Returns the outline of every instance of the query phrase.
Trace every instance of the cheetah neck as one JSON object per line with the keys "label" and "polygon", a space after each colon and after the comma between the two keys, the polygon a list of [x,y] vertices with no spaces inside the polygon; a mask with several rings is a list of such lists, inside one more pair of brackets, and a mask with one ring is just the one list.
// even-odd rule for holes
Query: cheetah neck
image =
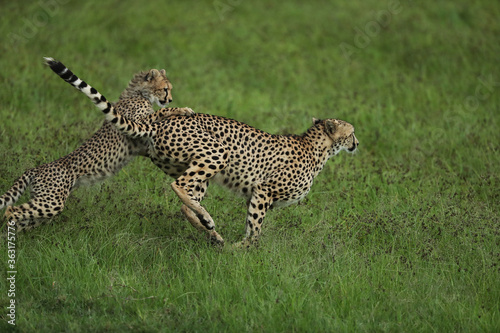
{"label": "cheetah neck", "polygon": [[122,99],[135,98],[139,98],[147,100],[144,96],[143,92],[141,90],[137,89],[134,87],[130,87],[128,88],[122,92],[119,99],[122,100]]}
{"label": "cheetah neck", "polygon": [[128,97],[124,98],[120,97],[119,101],[115,105],[116,110],[120,113],[130,118],[130,119],[137,120],[142,118],[154,112],[153,105],[149,100],[141,96],[134,97]]}
{"label": "cheetah neck", "polygon": [[144,81],[144,78],[147,74],[147,72],[142,71],[138,73],[134,75],[134,76],[129,83],[127,87],[121,94],[119,99],[134,98],[141,98],[148,99],[149,101],[147,91],[143,90],[144,89],[141,83]]}
{"label": "cheetah neck", "polygon": [[327,135],[322,124],[320,124],[312,127],[300,137],[308,149],[311,158],[313,162],[313,176],[316,177],[323,168],[326,163],[330,157],[334,155],[332,151],[333,143],[332,139]]}

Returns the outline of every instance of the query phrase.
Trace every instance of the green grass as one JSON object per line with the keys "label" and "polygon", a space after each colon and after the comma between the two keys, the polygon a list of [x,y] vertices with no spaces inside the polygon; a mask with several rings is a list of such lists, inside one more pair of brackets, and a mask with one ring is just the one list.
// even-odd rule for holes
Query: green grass
{"label": "green grass", "polygon": [[[138,159],[107,182],[74,191],[64,212],[50,224],[17,236],[16,327],[7,324],[7,254],[5,240],[1,240],[0,331],[26,332],[155,332],[188,331],[211,332],[336,332],[341,331],[500,332],[500,166],[500,75],[498,57],[500,50],[500,5],[494,2],[441,1],[431,5],[416,1],[401,1],[399,5],[371,0],[362,2],[292,1],[277,3],[220,0],[226,10],[218,13],[213,1],[171,1],[162,5],[129,1],[11,2],[2,4],[0,75],[0,192],[6,191],[24,170],[51,161],[72,151],[101,125],[103,117],[89,101],[42,65],[42,56],[54,56],[112,100],[116,100],[135,71],[164,67],[174,86],[174,106],[190,106],[196,111],[231,117],[272,133],[301,133],[308,128],[312,117],[342,119],[354,124],[360,144],[358,155],[337,155],[325,166],[304,203],[268,213],[259,247],[247,251],[215,250],[179,213],[180,202],[170,189],[170,180],[145,159]],[[241,240],[244,233],[245,201],[213,185],[203,204],[216,220],[217,229],[229,244]]]}

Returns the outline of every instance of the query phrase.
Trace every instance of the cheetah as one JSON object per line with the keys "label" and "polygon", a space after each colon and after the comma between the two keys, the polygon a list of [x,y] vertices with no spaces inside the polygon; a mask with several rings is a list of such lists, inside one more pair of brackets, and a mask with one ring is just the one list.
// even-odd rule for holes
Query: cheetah
{"label": "cheetah", "polygon": [[321,120],[313,118],[313,125],[303,135],[273,135],[260,130],[238,121],[214,115],[196,113],[190,117],[174,116],[165,121],[153,123],[139,123],[117,112],[104,96],[95,93],[94,103],[104,113],[107,120],[128,137],[146,139],[149,146],[149,155],[153,163],[176,180],[170,186],[183,203],[181,210],[192,225],[197,229],[207,234],[214,243],[224,245],[224,240],[215,230],[215,225],[211,216],[201,204],[206,192],[209,182],[218,183],[246,197],[248,204],[245,237],[236,247],[247,247],[257,243],[265,215],[270,208],[285,206],[298,202],[308,194],[314,179],[323,168],[328,159],[341,151],[354,152],[359,144],[352,125],[344,121],[336,119]]}
{"label": "cheetah", "polygon": [[[71,191],[78,186],[92,183],[101,180],[116,173],[137,155],[147,156],[147,146],[143,145],[142,139],[133,139],[122,134],[106,121],[101,128],[89,139],[73,152],[54,161],[26,171],[0,199],[0,210],[7,206],[5,216],[10,225],[15,225],[17,231],[33,229],[61,212]],[[152,69],[135,74],[113,109],[138,123],[152,123],[174,115],[192,114],[192,110],[187,108],[164,108],[168,103],[172,102],[172,85],[166,76],[165,70]],[[64,80],[89,96],[95,94],[96,90],[77,77],[61,63],[51,58],[45,58],[46,64]],[[31,187],[31,201],[18,206],[12,206],[29,186]],[[154,112],[153,103],[158,104],[162,109]]]}

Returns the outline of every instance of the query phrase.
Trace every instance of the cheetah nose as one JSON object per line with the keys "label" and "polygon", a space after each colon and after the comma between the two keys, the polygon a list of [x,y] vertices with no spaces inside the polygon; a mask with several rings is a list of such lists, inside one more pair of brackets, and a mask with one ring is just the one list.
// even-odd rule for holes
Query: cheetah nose
{"label": "cheetah nose", "polygon": [[173,101],[170,97],[168,100],[169,104],[170,103]]}

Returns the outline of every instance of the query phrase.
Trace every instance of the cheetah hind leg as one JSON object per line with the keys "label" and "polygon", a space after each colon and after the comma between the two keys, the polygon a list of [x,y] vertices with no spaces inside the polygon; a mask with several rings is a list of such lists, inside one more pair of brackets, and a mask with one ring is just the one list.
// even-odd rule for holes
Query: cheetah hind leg
{"label": "cheetah hind leg", "polygon": [[214,221],[205,208],[203,208],[199,202],[192,194],[192,190],[189,191],[185,189],[179,181],[181,177],[171,184],[172,188],[176,194],[187,207],[192,210],[196,217],[200,222],[204,229],[209,230],[213,230],[215,227]]}
{"label": "cheetah hind leg", "polygon": [[[182,204],[181,210],[194,228],[208,235],[210,240],[214,244],[223,246],[224,242],[223,238],[216,232],[214,228],[210,229],[210,227],[205,224],[203,224],[197,214],[185,204]],[[199,183],[199,185],[192,187],[191,191],[192,195],[189,197],[197,203],[201,202],[205,196],[208,185],[207,181]],[[178,195],[180,194],[176,192]]]}
{"label": "cheetah hind leg", "polygon": [[14,221],[17,232],[30,230],[48,222],[52,218],[59,214],[63,210],[66,198],[69,194],[69,189],[57,198],[49,198],[42,195],[41,196],[37,196],[28,202],[18,206],[8,206],[5,213],[5,217],[7,221]]}
{"label": "cheetah hind leg", "polygon": [[193,227],[201,232],[206,233],[209,237],[210,240],[213,244],[222,246],[224,245],[224,241],[222,237],[214,230],[216,229],[209,230],[202,224],[200,220],[193,211],[183,204],[181,208],[181,210],[184,214]]}
{"label": "cheetah hind leg", "polygon": [[[4,217],[7,223],[5,231],[12,231],[13,227],[17,233],[21,233],[29,231],[35,228],[48,223],[52,220],[45,218],[33,218],[17,220],[12,217],[12,212],[8,210],[11,207],[7,207],[6,213],[5,213]],[[11,227],[10,229],[7,227]]]}
{"label": "cheetah hind leg", "polygon": [[199,133],[199,138],[203,145],[200,149],[210,153],[208,157],[203,154],[192,156],[190,165],[181,176],[180,176],[170,185],[186,207],[182,210],[190,222],[196,229],[203,230],[210,235],[211,239],[219,243],[223,242],[222,238],[215,232],[215,223],[210,215],[200,203],[204,196],[208,185],[208,180],[225,168],[227,164],[228,148],[223,145],[216,139],[206,132]]}

